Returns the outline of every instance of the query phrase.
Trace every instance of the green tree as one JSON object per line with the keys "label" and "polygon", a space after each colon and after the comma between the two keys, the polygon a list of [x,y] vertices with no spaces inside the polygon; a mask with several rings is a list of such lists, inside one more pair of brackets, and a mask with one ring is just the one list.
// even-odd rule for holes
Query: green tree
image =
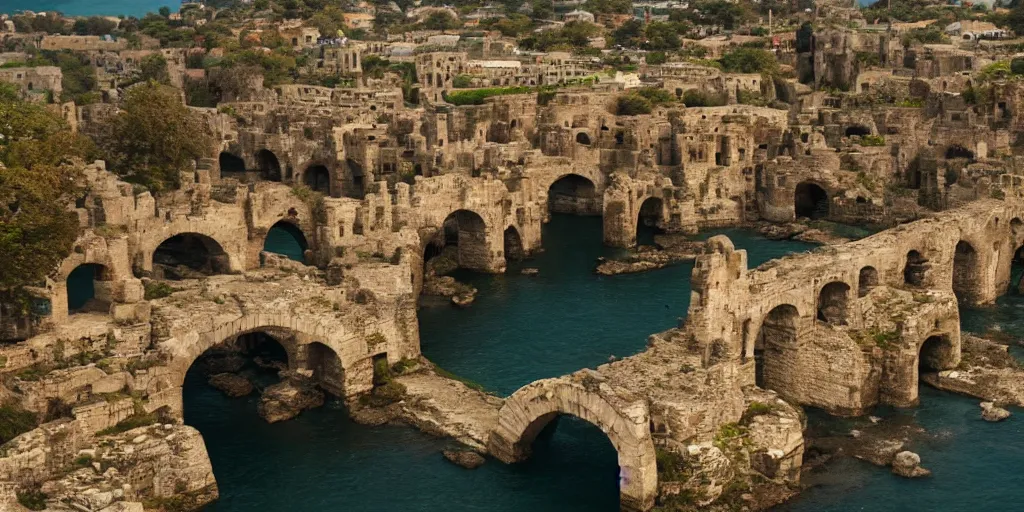
{"label": "green tree", "polygon": [[734,73],[775,73],[778,69],[778,64],[775,58],[769,51],[761,49],[740,47],[724,55],[719,61],[722,65],[724,71]]}
{"label": "green tree", "polygon": [[166,85],[170,83],[170,78],[166,60],[162,54],[156,53],[144,57],[140,62],[136,81],[138,82],[151,80]]}
{"label": "green tree", "polygon": [[652,112],[653,108],[652,102],[643,96],[638,94],[625,94],[617,97],[616,108],[616,114],[630,116],[634,115],[649,114]]}
{"label": "green tree", "polygon": [[664,64],[667,60],[667,55],[663,52],[658,51],[654,52],[650,52],[646,54],[646,63],[650,65],[657,65]]}
{"label": "green tree", "polygon": [[426,29],[431,30],[453,30],[462,26],[462,24],[458,19],[443,11],[434,11],[428,15],[426,19],[422,22],[422,26]]}
{"label": "green tree", "polygon": [[583,9],[594,14],[630,14],[633,10],[632,2],[629,0],[588,0],[584,5]]}
{"label": "green tree", "polygon": [[20,101],[13,95],[1,92],[7,88],[0,89],[0,201],[6,208],[0,208],[0,291],[0,302],[27,315],[27,304],[21,291],[22,287],[39,284],[70,252],[78,231],[78,218],[66,207],[79,192],[80,161],[95,155],[89,140],[72,133],[62,119],[39,106]]}
{"label": "green tree", "polygon": [[100,36],[110,34],[117,28],[117,23],[112,20],[103,17],[93,16],[94,17],[82,18],[75,21],[72,30],[75,34],[82,35],[89,35]]}
{"label": "green tree", "polygon": [[106,160],[111,163],[112,170],[127,181],[140,184],[157,191],[178,186],[181,172],[190,169],[196,159],[211,154],[212,138],[203,118],[186,107],[182,101],[179,90],[153,82],[148,82],[128,90],[121,105],[121,111],[101,128],[99,143]]}
{"label": "green tree", "polygon": [[673,50],[677,50],[681,48],[681,40],[677,28],[674,24],[658,22],[652,22],[646,26],[645,32],[647,39],[646,47],[651,50],[669,51]]}
{"label": "green tree", "polygon": [[170,14],[170,8],[166,6],[161,6],[158,10],[159,15],[165,18],[169,18]]}
{"label": "green tree", "polygon": [[533,17],[537,19],[549,19],[553,17],[554,13],[554,7],[553,0],[532,0]]}

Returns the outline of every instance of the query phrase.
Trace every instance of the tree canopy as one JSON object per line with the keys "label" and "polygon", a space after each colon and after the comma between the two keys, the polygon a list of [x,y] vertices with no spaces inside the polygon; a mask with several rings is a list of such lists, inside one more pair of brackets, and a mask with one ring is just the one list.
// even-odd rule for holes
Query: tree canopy
{"label": "tree canopy", "polygon": [[79,192],[79,173],[81,160],[94,157],[94,148],[89,140],[72,133],[63,120],[40,106],[20,101],[10,88],[0,84],[0,205],[0,249],[0,288],[8,299],[20,287],[39,284],[70,252],[78,233],[78,218],[66,207]]}
{"label": "tree canopy", "polygon": [[188,109],[181,100],[180,92],[176,89],[151,81],[131,87],[126,93],[119,113],[101,127],[99,143],[105,157],[113,171],[127,181],[140,184],[157,191],[178,186],[180,173],[189,169],[195,160],[209,154],[212,146],[212,139],[205,121],[196,113]]}

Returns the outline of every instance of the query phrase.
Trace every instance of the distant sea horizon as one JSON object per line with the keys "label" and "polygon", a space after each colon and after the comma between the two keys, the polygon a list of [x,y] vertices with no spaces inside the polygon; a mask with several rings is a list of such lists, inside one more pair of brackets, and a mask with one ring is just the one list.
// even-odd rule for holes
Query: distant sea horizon
{"label": "distant sea horizon", "polygon": [[174,13],[180,6],[180,0],[0,0],[0,13],[10,14],[26,10],[38,12],[58,11],[67,16],[132,16],[140,18],[150,12],[155,13],[163,6],[168,6]]}

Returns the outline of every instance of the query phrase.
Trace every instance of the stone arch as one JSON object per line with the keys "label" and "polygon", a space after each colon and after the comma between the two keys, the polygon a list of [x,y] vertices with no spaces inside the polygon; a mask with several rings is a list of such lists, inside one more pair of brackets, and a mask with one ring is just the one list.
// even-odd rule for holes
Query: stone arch
{"label": "stone arch", "polygon": [[488,227],[483,216],[476,212],[468,209],[459,209],[449,214],[445,219],[441,227],[444,245],[453,245],[457,247],[458,262],[460,267],[475,270],[488,270],[491,266],[488,232]]}
{"label": "stone arch", "polygon": [[937,333],[930,335],[922,341],[918,348],[918,368],[920,372],[933,372],[955,368],[959,363],[959,348],[952,336],[946,333]]}
{"label": "stone arch", "polygon": [[69,272],[65,280],[66,288],[68,313],[72,314],[80,312],[92,311],[105,313],[109,311],[109,306],[112,301],[111,291],[111,272],[106,266],[96,263],[82,263]]}
{"label": "stone arch", "polygon": [[879,279],[877,270],[871,266],[865,266],[859,271],[858,284],[858,297],[865,297],[871,290],[879,284]]}
{"label": "stone arch", "polygon": [[256,153],[256,160],[260,173],[261,178],[268,181],[274,181],[278,182],[282,181],[282,168],[279,160],[273,152],[267,149],[262,149]]}
{"label": "stone arch", "polygon": [[[491,434],[488,445],[490,453],[505,463],[513,463],[529,457],[533,441],[544,426],[559,415],[572,415],[596,426],[608,437],[617,452],[620,469],[620,500],[622,510],[639,511],[651,509],[657,494],[657,472],[655,452],[650,430],[650,415],[645,400],[633,400],[617,395],[610,399],[604,396],[593,386],[567,380],[575,376],[541,380],[520,388],[507,399],[498,414],[498,426]],[[582,378],[585,383],[587,378],[597,379],[588,372]]]}
{"label": "stone arch", "polygon": [[335,396],[345,396],[345,373],[340,358],[335,350],[321,342],[317,341],[304,346],[304,361],[302,365],[304,369],[312,371],[312,377],[320,386]]}
{"label": "stone arch", "polygon": [[805,217],[812,219],[820,219],[828,217],[829,213],[829,200],[828,193],[822,187],[815,183],[809,181],[799,182],[794,191],[794,210],[796,218]]}
{"label": "stone arch", "polygon": [[193,232],[178,233],[163,240],[152,253],[152,267],[154,277],[158,279],[181,279],[190,277],[191,273],[212,274],[230,273],[231,269],[230,258],[219,242],[206,235]]}
{"label": "stone arch", "polygon": [[345,162],[348,173],[348,179],[345,186],[342,187],[346,197],[350,197],[358,199],[362,199],[365,195],[365,182],[366,178],[363,166],[350,157]]}
{"label": "stone arch", "polygon": [[295,223],[285,220],[281,220],[274,224],[268,231],[264,241],[263,251],[283,255],[295,261],[305,262],[305,253],[309,247],[308,241],[303,232]]}
{"label": "stone arch", "polygon": [[920,287],[924,286],[930,269],[930,265],[927,259],[917,250],[910,250],[906,256],[903,271],[904,283],[908,285]]}
{"label": "stone arch", "polygon": [[332,182],[330,170],[325,166],[320,164],[312,164],[306,168],[303,174],[303,184],[315,191],[328,195],[331,193],[331,184]]}
{"label": "stone arch", "polygon": [[591,140],[589,136],[586,132],[581,131],[576,135],[575,139],[578,144],[588,146],[591,144]]}
{"label": "stone arch", "polygon": [[595,182],[591,179],[578,174],[571,173],[560,176],[548,186],[548,213],[566,213],[578,215],[602,215],[603,196],[597,193]]}
{"label": "stone arch", "polygon": [[665,203],[661,198],[655,197],[649,197],[642,202],[637,214],[637,239],[638,241],[641,227],[653,228],[657,232],[662,231],[666,217],[665,212]]}
{"label": "stone arch", "polygon": [[511,225],[506,228],[503,235],[504,243],[504,254],[507,261],[518,261],[524,259],[525,255],[522,239],[517,228]]}
{"label": "stone arch", "polygon": [[818,295],[817,304],[817,319],[824,322],[835,325],[845,325],[847,321],[847,310],[849,298],[850,286],[844,282],[838,281],[834,281],[823,286]]}
{"label": "stone arch", "polygon": [[952,287],[959,301],[963,303],[972,303],[977,299],[982,278],[980,264],[980,256],[973,246],[968,241],[960,240],[955,246],[953,262]]}
{"label": "stone arch", "polygon": [[220,176],[223,178],[244,178],[246,171],[245,161],[240,157],[226,151],[220,153],[219,158]]}
{"label": "stone arch", "polygon": [[798,336],[799,312],[795,306],[788,304],[781,304],[770,310],[763,320],[754,345],[755,373],[755,382],[760,388],[777,390],[777,384],[784,381],[788,370],[784,362],[787,353],[794,351]]}

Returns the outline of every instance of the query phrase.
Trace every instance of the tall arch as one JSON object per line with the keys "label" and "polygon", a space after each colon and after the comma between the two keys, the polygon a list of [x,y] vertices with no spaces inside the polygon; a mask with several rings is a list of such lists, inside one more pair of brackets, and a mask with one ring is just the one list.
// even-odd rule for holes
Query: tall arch
{"label": "tall arch", "polygon": [[521,237],[515,226],[509,226],[504,233],[504,254],[507,261],[518,261],[524,259],[525,253]]}
{"label": "tall arch", "polygon": [[603,199],[597,192],[595,183],[586,177],[576,174],[567,174],[554,181],[548,188],[548,213],[566,213],[578,215],[601,215]]}
{"label": "tall arch", "polygon": [[864,297],[870,292],[870,290],[879,285],[879,279],[877,270],[871,266],[865,266],[859,271],[858,284],[858,297]]}
{"label": "tall arch", "polygon": [[104,282],[110,280],[109,270],[102,265],[93,263],[86,263],[78,266],[67,275],[66,282],[67,304],[69,314],[88,311],[106,312],[109,308],[110,298],[110,290]]}
{"label": "tall arch", "polygon": [[924,287],[930,266],[928,261],[918,250],[912,250],[907,253],[903,270],[904,283],[911,286]]}
{"label": "tall arch", "polygon": [[785,373],[789,370],[785,362],[787,355],[793,351],[798,339],[798,330],[799,314],[797,308],[789,304],[783,304],[773,308],[764,318],[754,346],[755,370],[755,381],[758,386],[767,389],[779,390],[777,385],[784,381]]}
{"label": "tall arch", "polygon": [[847,323],[847,307],[849,298],[850,286],[843,282],[836,281],[827,284],[822,288],[818,296],[817,307],[817,319],[824,322],[835,325],[842,325]]}
{"label": "tall arch", "polygon": [[952,144],[945,150],[945,159],[968,159],[973,160],[975,156],[974,152],[959,144]]}
{"label": "tall arch", "polygon": [[952,336],[944,333],[940,333],[931,335],[924,340],[919,347],[918,360],[918,367],[920,372],[934,372],[951,369],[955,367],[959,364],[959,350]]}
{"label": "tall arch", "polygon": [[328,168],[323,165],[315,164],[308,166],[303,175],[303,183],[312,190],[330,195],[331,190],[331,174]]}
{"label": "tall arch", "polygon": [[260,172],[261,178],[268,181],[274,181],[278,182],[282,181],[282,168],[276,155],[268,149],[264,149],[257,152],[256,157],[257,162]]}
{"label": "tall arch", "polygon": [[805,181],[797,184],[794,194],[794,209],[796,217],[804,217],[812,219],[820,219],[828,217],[829,213],[829,198],[827,192],[820,186],[814,183]]}
{"label": "tall arch", "polygon": [[361,199],[365,196],[365,172],[362,165],[351,158],[345,160],[348,173],[348,179],[346,182],[346,186],[342,187],[346,197]]}
{"label": "tall arch", "polygon": [[282,220],[273,225],[268,231],[264,241],[263,251],[283,255],[295,261],[305,262],[305,252],[309,247],[307,240],[301,229],[293,223]]}
{"label": "tall arch", "polygon": [[620,501],[622,510],[639,511],[651,508],[657,495],[657,473],[655,452],[650,430],[650,417],[645,400],[634,400],[618,395],[611,400],[575,379],[585,380],[589,374],[537,381],[520,388],[507,399],[498,414],[498,425],[491,435],[488,445],[490,453],[507,464],[520,461],[529,457],[534,439],[549,422],[560,415],[572,415],[596,426],[609,438],[616,450],[620,469]]}
{"label": "tall arch", "polygon": [[980,263],[980,256],[973,246],[968,242],[961,240],[955,246],[953,263],[952,286],[954,292],[960,302],[968,304],[975,302],[978,296],[982,282]]}
{"label": "tall arch", "polygon": [[[638,243],[643,239],[642,234],[650,233],[652,234],[662,231],[665,219],[665,206],[664,202],[661,198],[651,197],[643,201],[637,213],[637,237]],[[649,241],[653,244],[653,239]]]}
{"label": "tall arch", "polygon": [[192,273],[207,274],[221,274],[230,272],[230,258],[219,243],[209,236],[189,232],[175,235],[162,241],[153,253],[152,259],[154,278],[179,279],[190,277]]}
{"label": "tall arch", "polygon": [[475,270],[488,270],[491,266],[491,261],[488,234],[488,228],[482,216],[471,210],[461,209],[453,212],[446,217],[442,225],[444,246],[453,245],[457,247],[458,261],[459,267]]}

